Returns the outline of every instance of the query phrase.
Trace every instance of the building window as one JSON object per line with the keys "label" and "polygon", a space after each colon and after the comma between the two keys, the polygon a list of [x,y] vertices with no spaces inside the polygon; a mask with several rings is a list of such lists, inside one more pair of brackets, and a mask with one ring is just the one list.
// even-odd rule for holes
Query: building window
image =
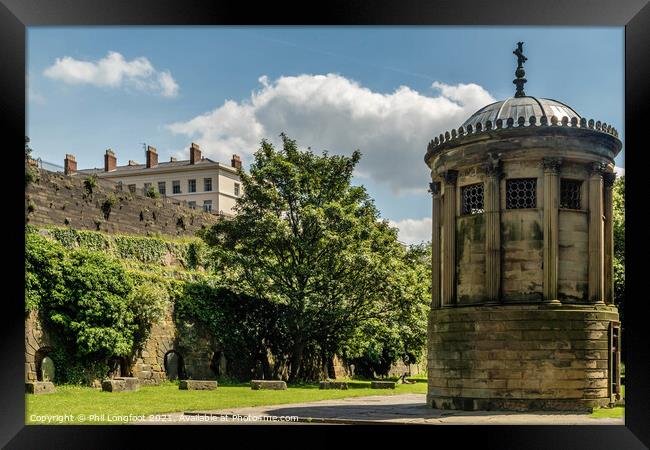
{"label": "building window", "polygon": [[536,208],[536,178],[531,178],[529,179],[511,179],[506,181],[506,209],[515,209]]}
{"label": "building window", "polygon": [[204,191],[208,192],[211,191],[212,191],[212,178],[204,178]]}
{"label": "building window", "polygon": [[173,194],[177,194],[181,193],[180,182],[179,180],[174,180],[173,182],[172,180],[173,190]]}
{"label": "building window", "polygon": [[191,209],[195,209],[196,207],[196,202],[194,201],[190,201],[189,200],[188,205]]}
{"label": "building window", "polygon": [[240,194],[240,184],[238,183],[234,183],[234,194],[235,196],[239,196]]}
{"label": "building window", "polygon": [[560,208],[571,209],[580,209],[580,194],[582,182],[577,180],[570,180],[562,179],[560,183]]}
{"label": "building window", "polygon": [[204,200],[203,207],[204,211],[209,212],[213,211],[212,210],[212,200]]}
{"label": "building window", "polygon": [[462,214],[466,215],[473,214],[479,214],[484,212],[484,185],[481,183],[463,186],[462,189]]}
{"label": "building window", "polygon": [[147,191],[151,188],[152,184],[153,183],[147,182],[145,183],[144,184],[144,189],[145,193]]}
{"label": "building window", "polygon": [[129,184],[128,186],[129,190],[131,193],[135,193],[136,191],[136,185],[134,184]]}
{"label": "building window", "polygon": [[195,192],[196,192],[196,181],[195,179],[192,179],[188,180],[188,192],[192,193]]}
{"label": "building window", "polygon": [[158,190],[161,195],[166,195],[166,182],[162,181],[164,182],[158,182]]}

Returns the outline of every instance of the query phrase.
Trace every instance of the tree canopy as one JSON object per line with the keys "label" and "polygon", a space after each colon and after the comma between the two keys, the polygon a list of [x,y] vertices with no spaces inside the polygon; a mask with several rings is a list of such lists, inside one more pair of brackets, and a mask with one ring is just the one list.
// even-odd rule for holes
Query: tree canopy
{"label": "tree canopy", "polygon": [[[283,345],[286,351],[290,380],[309,377],[309,361],[322,361],[337,352],[359,354],[368,349],[368,333],[381,328],[387,341],[389,330],[399,338],[410,335],[413,315],[425,324],[428,304],[428,277],[416,270],[413,257],[397,240],[397,231],[379,218],[379,213],[364,187],[351,184],[354,169],[362,155],[356,150],[350,157],[299,151],[295,141],[282,134],[283,148],[277,149],[267,141],[262,142],[248,173],[239,171],[244,194],[237,200],[237,216],[219,222],[204,234],[236,289],[256,297],[282,306]],[[420,334],[416,341],[423,343],[426,326],[418,323],[416,327]]]}

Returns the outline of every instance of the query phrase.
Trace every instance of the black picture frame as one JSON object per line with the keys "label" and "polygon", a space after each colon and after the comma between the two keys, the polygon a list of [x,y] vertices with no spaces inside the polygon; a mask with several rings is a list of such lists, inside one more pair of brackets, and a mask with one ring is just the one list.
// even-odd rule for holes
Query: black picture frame
{"label": "black picture frame", "polygon": [[[405,446],[457,446],[471,439],[480,439],[482,448],[633,449],[650,447],[650,360],[645,311],[644,258],[648,255],[643,203],[644,157],[648,152],[648,124],[649,96],[650,5],[647,0],[549,0],[484,2],[475,0],[432,1],[418,0],[385,1],[329,0],[323,4],[266,2],[257,4],[233,1],[167,0],[0,0],[0,114],[7,133],[3,135],[3,159],[7,190],[4,194],[4,248],[11,244],[13,251],[4,253],[6,281],[3,285],[0,380],[0,445],[12,448],[133,448],[134,438],[155,445],[179,435],[190,445],[198,446],[201,441],[225,445],[224,433],[239,439],[233,445],[241,446],[255,434],[236,427],[197,427],[175,426],[25,426],[24,364],[24,323],[21,282],[24,278],[24,237],[22,175],[18,148],[25,134],[25,108],[26,26],[113,25],[514,25],[625,26],[625,122],[627,227],[626,308],[626,330],[623,342],[627,356],[626,369],[626,414],[624,426],[498,426],[412,427],[405,433],[400,427],[362,427],[366,437],[391,434]],[[277,432],[302,433],[325,432],[330,439],[348,441],[361,427],[250,427],[245,429],[262,432],[267,443],[287,441],[277,439]],[[307,445],[308,440],[295,440],[295,445]]]}

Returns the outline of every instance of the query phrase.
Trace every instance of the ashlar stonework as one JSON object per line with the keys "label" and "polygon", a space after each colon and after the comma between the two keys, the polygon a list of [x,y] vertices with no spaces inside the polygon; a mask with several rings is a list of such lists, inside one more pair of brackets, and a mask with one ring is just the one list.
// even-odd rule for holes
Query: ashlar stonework
{"label": "ashlar stonework", "polygon": [[606,124],[582,118],[572,108],[557,101],[526,96],[522,91],[515,97],[483,107],[458,128],[431,140],[424,159],[431,171],[432,215],[432,299],[428,329],[428,404],[435,408],[475,410],[516,409],[586,410],[615,402],[620,396],[620,322],[613,294],[613,226],[612,189],[614,178],[614,159],[623,147],[616,130]]}

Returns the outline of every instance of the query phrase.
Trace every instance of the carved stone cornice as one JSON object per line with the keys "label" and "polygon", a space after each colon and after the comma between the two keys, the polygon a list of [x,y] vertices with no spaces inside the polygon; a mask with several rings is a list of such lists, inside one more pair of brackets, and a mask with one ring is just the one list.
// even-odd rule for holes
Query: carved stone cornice
{"label": "carved stone cornice", "polygon": [[501,154],[500,153],[495,156],[493,153],[488,153],[487,161],[483,164],[483,168],[485,172],[488,176],[495,177],[500,177],[502,174],[502,162],[500,158]]}
{"label": "carved stone cornice", "polygon": [[434,196],[440,195],[441,189],[441,183],[439,182],[433,182],[429,183],[429,192]]}
{"label": "carved stone cornice", "polygon": [[599,162],[595,162],[590,165],[590,173],[593,177],[595,175],[599,175],[603,176],[606,172],[606,164]]}
{"label": "carved stone cornice", "polygon": [[615,182],[617,174],[614,172],[604,172],[603,175],[604,187],[607,188],[612,188]]}
{"label": "carved stone cornice", "polygon": [[562,159],[560,158],[543,158],[541,164],[544,169],[545,172],[549,172],[557,174],[559,171],[562,164]]}
{"label": "carved stone cornice", "polygon": [[448,170],[444,172],[441,175],[445,182],[445,184],[454,185],[456,184],[458,176],[458,171],[456,170]]}

